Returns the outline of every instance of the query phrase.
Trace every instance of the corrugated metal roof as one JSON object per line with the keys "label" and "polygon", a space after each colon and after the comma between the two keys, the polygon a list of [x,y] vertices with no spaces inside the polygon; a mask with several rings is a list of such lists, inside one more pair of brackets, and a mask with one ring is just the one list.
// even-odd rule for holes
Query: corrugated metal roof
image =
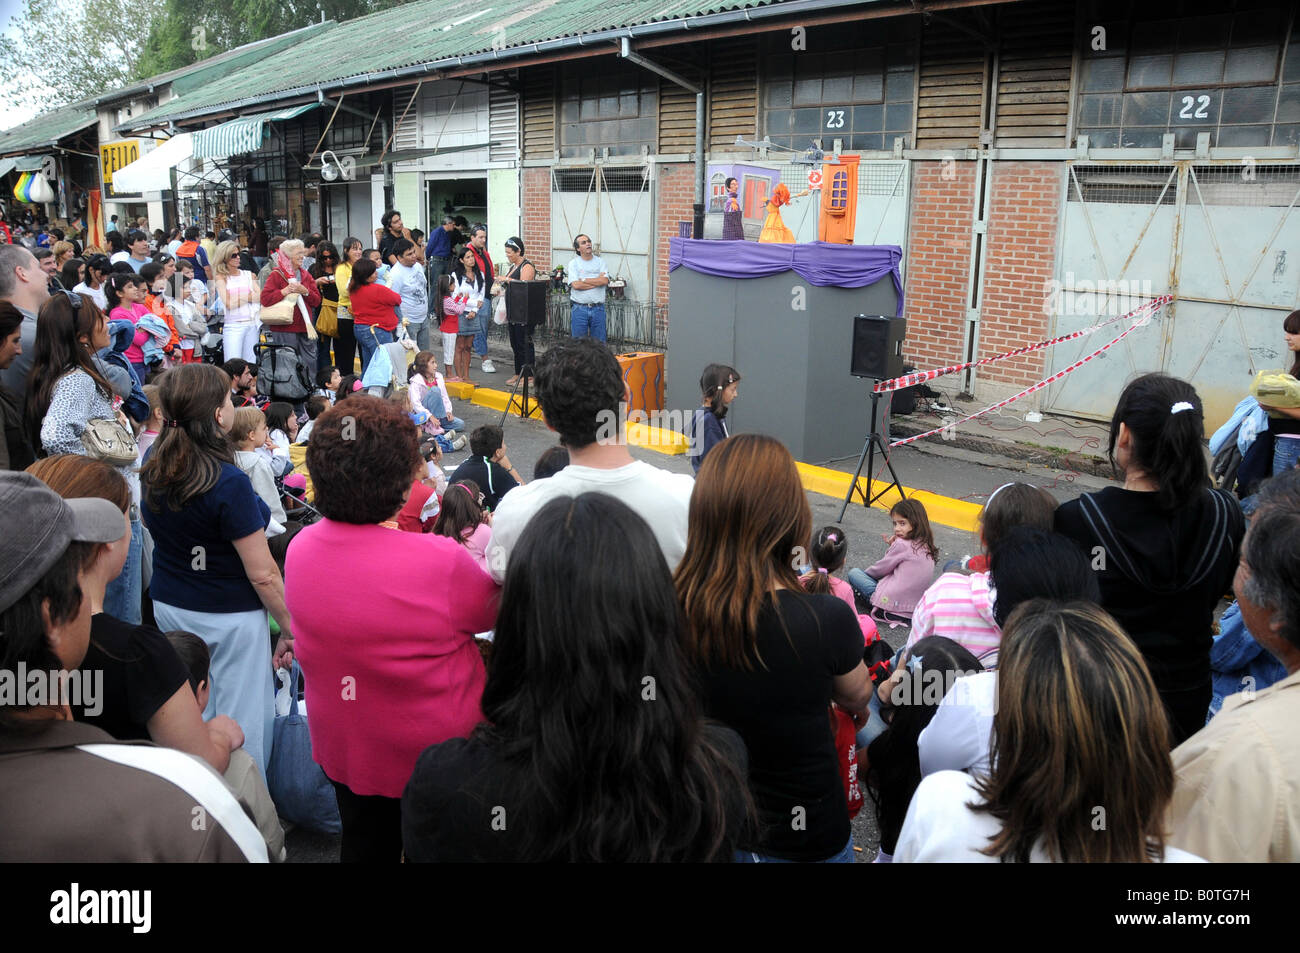
{"label": "corrugated metal roof", "polygon": [[92,108],[78,105],[73,105],[56,109],[36,117],[28,122],[0,133],[0,155],[15,155],[50,147],[62,139],[95,124],[97,115]]}
{"label": "corrugated metal roof", "polygon": [[[131,129],[161,123],[178,116],[197,116],[260,97],[272,100],[277,93],[364,79],[370,75],[499,50],[506,51],[570,37],[682,18],[780,5],[779,0],[534,0],[522,6],[495,0],[417,0],[411,3],[340,24],[337,28],[308,37],[287,50],[250,65],[216,84],[188,92],[126,123]],[[855,0],[864,6],[881,0]]]}
{"label": "corrugated metal roof", "polygon": [[318,107],[318,103],[313,102],[304,105],[242,117],[200,130],[195,134],[193,142],[193,155],[205,158],[225,158],[255,151],[262,146],[265,133],[265,123],[290,119]]}

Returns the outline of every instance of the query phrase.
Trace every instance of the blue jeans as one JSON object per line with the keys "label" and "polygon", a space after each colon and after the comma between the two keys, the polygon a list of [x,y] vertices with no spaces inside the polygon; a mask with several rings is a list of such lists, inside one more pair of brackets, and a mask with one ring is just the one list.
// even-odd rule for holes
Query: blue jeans
{"label": "blue jeans", "polygon": [[849,570],[847,574],[847,580],[854,591],[868,604],[880,581],[868,575],[863,569],[854,568]]}
{"label": "blue jeans", "polygon": [[473,350],[481,358],[486,358],[488,350],[487,340],[488,326],[492,318],[492,308],[490,299],[485,299],[478,312],[478,318],[480,325],[479,329],[474,339]]}
{"label": "blue jeans", "polygon": [[574,302],[572,306],[571,317],[571,335],[575,338],[590,336],[602,342],[606,342],[606,313],[604,304],[582,304]]}
{"label": "blue jeans", "polygon": [[104,612],[123,622],[134,625],[141,625],[143,532],[141,523],[138,518],[131,522],[131,539],[126,560],[120,574],[107,585],[104,597]]}
{"label": "blue jeans", "polygon": [[411,322],[408,317],[409,330],[415,340],[418,351],[426,351],[430,350],[430,326],[428,321]]}
{"label": "blue jeans", "polygon": [[[736,851],[735,862],[740,863],[793,863],[797,862],[774,856],[757,854],[751,851]],[[852,836],[851,836],[843,849],[835,854],[819,862],[824,863],[855,863]]]}
{"label": "blue jeans", "polygon": [[375,325],[356,325],[354,329],[357,343],[361,353],[362,371],[363,375],[378,346],[394,342],[393,333]]}
{"label": "blue jeans", "polygon": [[1300,460],[1300,438],[1286,437],[1276,437],[1273,459],[1272,475],[1276,476],[1280,473],[1295,467]]}

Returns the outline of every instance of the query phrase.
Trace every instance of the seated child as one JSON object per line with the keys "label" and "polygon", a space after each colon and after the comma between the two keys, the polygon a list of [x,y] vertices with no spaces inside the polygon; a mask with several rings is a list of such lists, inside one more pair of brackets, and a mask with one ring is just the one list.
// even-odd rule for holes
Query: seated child
{"label": "seated child", "polygon": [[294,466],[288,449],[299,431],[298,421],[291,404],[281,401],[273,401],[266,406],[264,412],[270,438],[265,449],[258,451],[267,456],[273,473],[276,478],[281,478],[293,470]]}
{"label": "seated child", "polygon": [[428,533],[433,532],[434,526],[441,509],[441,500],[447,486],[447,480],[439,465],[442,458],[442,452],[436,437],[426,437],[421,440],[420,453],[425,462],[426,475],[413,483],[407,500],[397,515],[398,528],[406,532]]}
{"label": "seated child", "polygon": [[469,442],[471,457],[457,468],[454,475],[457,480],[470,480],[475,482],[483,496],[483,505],[490,511],[496,511],[501,498],[524,481],[508,458],[502,428],[495,425],[481,425],[470,434]]}
{"label": "seated child", "polygon": [[912,627],[907,643],[909,647],[924,637],[939,636],[952,639],[977,657],[985,656],[1000,645],[1001,629],[994,615],[994,597],[987,556],[1017,527],[1037,528],[1046,532],[1052,531],[1056,500],[1045,491],[1024,483],[1009,483],[994,491],[984,506],[979,517],[981,553],[969,561],[972,573],[944,572],[923,594],[912,615]]}
{"label": "seated child", "polygon": [[326,398],[317,394],[313,394],[305,400],[305,409],[309,420],[298,433],[293,443],[303,445],[307,444],[314,425],[315,420],[331,406],[331,402]]}
{"label": "seated child", "polygon": [[287,518],[271,467],[265,455],[258,452],[270,443],[267,420],[263,412],[253,407],[236,408],[230,438],[235,449],[235,462],[249,477],[254,490],[271,510],[271,523],[266,532],[268,537],[278,536],[286,531]]}
{"label": "seated child", "polygon": [[[269,858],[272,863],[283,862],[286,856],[285,836],[269,792],[257,764],[251,755],[242,748],[233,749],[224,779],[234,792],[237,798],[250,809],[254,820],[267,845]],[[205,642],[193,633],[175,630],[164,634],[189,670],[189,681],[200,711],[205,710],[210,694],[209,670],[210,666],[210,651]]]}
{"label": "seated child", "polygon": [[323,397],[332,405],[336,400],[336,395],[342,381],[342,375],[337,367],[330,365],[318,370],[316,377],[317,388],[313,393],[317,396]]}
{"label": "seated child", "polygon": [[442,499],[442,507],[433,532],[455,540],[467,548],[485,573],[489,571],[485,553],[491,539],[490,514],[484,511],[483,496],[477,484],[469,480],[458,480],[449,485]]}
{"label": "seated child", "polygon": [[810,568],[799,580],[808,593],[832,594],[849,605],[857,614],[864,639],[864,645],[877,641],[880,637],[876,624],[868,615],[858,613],[852,588],[847,582],[831,574],[837,572],[844,566],[849,548],[843,529],[837,526],[826,526],[821,529],[814,539],[809,552]]}
{"label": "seated child", "polygon": [[855,568],[848,572],[848,582],[857,594],[871,603],[873,616],[882,617],[893,626],[910,621],[916,605],[931,582],[938,552],[925,508],[918,500],[904,499],[894,505],[890,511],[894,532],[883,536],[889,548],[884,557],[865,570]]}

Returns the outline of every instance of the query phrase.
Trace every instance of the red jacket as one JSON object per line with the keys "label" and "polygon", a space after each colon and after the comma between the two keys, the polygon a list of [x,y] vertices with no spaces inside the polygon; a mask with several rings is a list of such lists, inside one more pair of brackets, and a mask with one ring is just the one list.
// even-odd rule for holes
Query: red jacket
{"label": "red jacket", "polygon": [[[260,301],[263,306],[274,305],[283,299],[288,280],[284,273],[273,267],[262,290]],[[313,311],[321,306],[321,295],[315,280],[305,271],[301,269],[297,280],[307,288],[307,293],[304,297],[308,309]],[[293,324],[274,326],[271,330],[289,333],[306,333],[306,327],[300,308],[296,308]]]}
{"label": "red jacket", "polygon": [[485,246],[481,253],[471,242],[470,247],[475,257],[480,272],[484,275],[485,281],[485,291],[491,288],[495,275],[494,266],[490,254]]}
{"label": "red jacket", "polygon": [[355,325],[373,325],[391,332],[396,329],[398,321],[394,308],[401,305],[401,295],[375,280],[350,292],[351,311]]}

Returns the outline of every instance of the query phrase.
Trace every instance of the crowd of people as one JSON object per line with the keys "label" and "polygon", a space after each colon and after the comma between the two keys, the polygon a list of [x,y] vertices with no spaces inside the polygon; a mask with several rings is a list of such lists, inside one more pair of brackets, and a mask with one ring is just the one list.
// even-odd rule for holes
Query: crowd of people
{"label": "crowd of people", "polygon": [[[869,550],[838,525],[815,527],[794,458],[776,438],[726,428],[741,377],[731,366],[708,365],[691,425],[693,478],[633,458],[623,437],[602,432],[629,396],[617,361],[594,330],[604,319],[589,302],[583,319],[591,330],[527,358],[547,426],[559,438],[525,479],[495,425],[464,432],[446,383],[466,376],[495,272],[482,229],[470,229],[459,261],[448,237],[420,248],[393,213],[372,255],[354,238],[337,247],[314,236],[269,242],[263,276],[231,238],[205,252],[195,228],[153,254],[128,230],[119,263],[90,255],[73,291],[22,244],[0,245],[0,407],[6,424],[0,487],[0,673],[47,672],[69,692],[0,697],[0,860],[282,860],[285,850],[272,780],[278,669],[300,670],[314,756],[338,808],[343,861],[555,861],[853,862],[852,814],[875,812],[881,861],[1300,861],[1300,749],[1292,738],[1300,704],[1300,473],[1285,464],[1256,488],[1248,508],[1210,483],[1201,399],[1190,383],[1158,373],[1130,380],[1113,411],[1109,450],[1121,482],[1063,503],[1027,483],[1007,484],[982,507],[977,556],[944,565],[924,505],[908,498],[891,507],[883,556],[851,569]],[[311,371],[314,388],[298,401],[260,392],[254,344],[265,336]],[[221,302],[225,351],[206,361],[187,303],[203,322],[205,301]],[[1216,618],[1221,614],[1248,674],[1234,688],[1216,657]],[[575,295],[602,287],[579,240]],[[521,241],[510,239],[508,280],[531,278]],[[896,652],[881,635],[905,624],[911,632]],[[385,350],[405,339],[411,370]],[[440,265],[431,295],[420,256]],[[382,381],[365,373],[375,361],[391,365]],[[443,454],[469,452],[449,475]]]}

